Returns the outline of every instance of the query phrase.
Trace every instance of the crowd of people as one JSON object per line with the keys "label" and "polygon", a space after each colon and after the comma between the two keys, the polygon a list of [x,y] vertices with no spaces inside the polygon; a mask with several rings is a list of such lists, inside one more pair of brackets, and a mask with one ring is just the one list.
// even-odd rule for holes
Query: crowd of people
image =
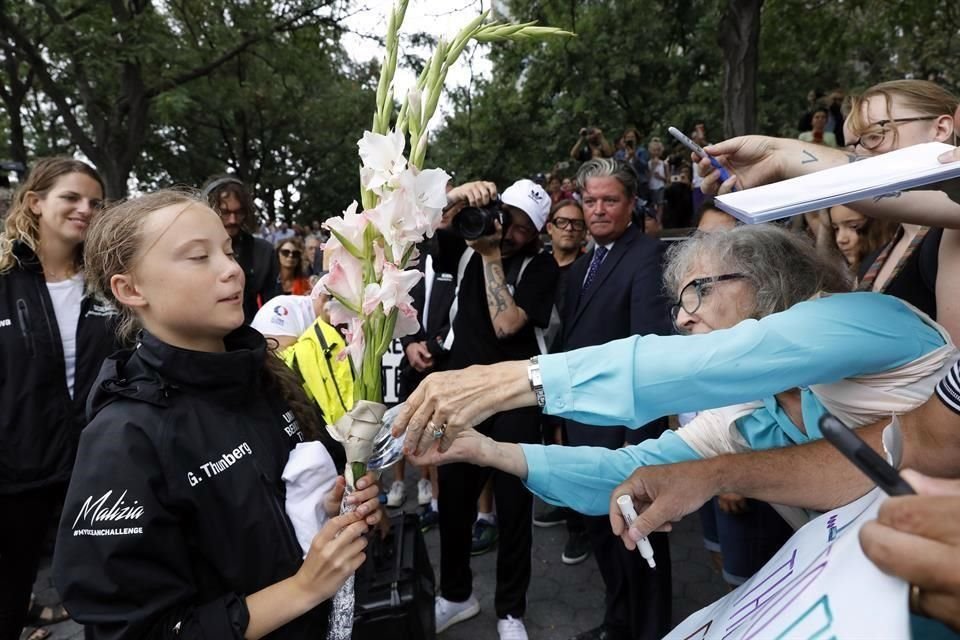
{"label": "crowd of people", "polygon": [[[877,450],[892,412],[901,418],[907,479],[921,496],[890,499],[860,535],[864,551],[881,569],[911,582],[911,606],[927,636],[960,629],[956,565],[960,512],[955,421],[960,421],[960,314],[953,312],[953,260],[960,258],[960,206],[955,191],[919,190],[804,214],[784,223],[745,226],[713,204],[712,196],[842,165],[855,159],[934,140],[957,145],[960,99],[930,81],[900,80],[877,85],[851,98],[813,96],[798,139],[747,136],[709,145],[703,124],[689,134],[732,172],[725,182],[711,163],[630,128],[612,145],[599,128],[585,127],[565,160],[540,180],[452,184],[439,230],[420,247],[422,279],[412,292],[420,331],[401,340],[398,434],[405,430],[408,465],[417,467],[421,527],[440,533],[439,589],[433,609],[438,634],[479,614],[470,556],[496,548],[495,608],[499,638],[523,640],[535,526],[566,526],[565,565],[594,557],[603,580],[605,607],[576,640],[661,638],[673,627],[669,524],[697,510],[717,569],[733,589],[759,570],[813,513],[846,504],[871,488],[867,479],[821,439],[818,420],[829,412],[854,428]],[[95,169],[75,159],[39,160],[13,195],[0,235],[0,505],[17,518],[0,530],[0,640],[17,639],[25,626],[73,617],[92,638],[318,638],[327,634],[331,596],[364,561],[368,531],[383,524],[383,506],[403,507],[406,469],[362,477],[349,499],[358,509],[342,515],[344,452],[325,430],[352,407],[353,380],[343,335],[326,314],[322,224],[259,226],[252,190],[234,175],[213,176],[198,191],[167,189],[103,206],[105,185]],[[52,513],[60,515],[52,573],[64,606],[40,608],[31,595]],[[464,234],[456,216],[478,206],[494,216],[484,235]],[[640,516],[628,528],[614,499],[630,495]],[[687,238],[668,244],[659,238],[663,228],[695,228]],[[656,569],[634,550],[641,537],[650,540]],[[552,507],[534,513],[534,494]]]}

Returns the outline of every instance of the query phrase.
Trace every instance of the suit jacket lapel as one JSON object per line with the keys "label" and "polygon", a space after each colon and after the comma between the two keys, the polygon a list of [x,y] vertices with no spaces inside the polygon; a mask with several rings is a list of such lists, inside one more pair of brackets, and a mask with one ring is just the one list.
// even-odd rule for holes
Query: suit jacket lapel
{"label": "suit jacket lapel", "polygon": [[[635,225],[631,225],[626,231],[615,243],[613,248],[604,260],[591,286],[586,292],[582,292],[582,280],[581,283],[581,293],[578,297],[578,301],[573,321],[571,325],[575,324],[595,294],[614,270],[625,254],[632,243],[636,238],[638,233]],[[591,254],[591,261],[594,255]]]}

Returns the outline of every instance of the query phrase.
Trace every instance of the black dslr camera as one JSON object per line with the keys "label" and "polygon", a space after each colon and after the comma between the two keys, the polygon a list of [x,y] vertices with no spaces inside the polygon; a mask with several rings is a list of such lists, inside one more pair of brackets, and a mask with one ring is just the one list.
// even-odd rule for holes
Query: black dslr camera
{"label": "black dslr camera", "polygon": [[495,221],[499,221],[505,232],[511,218],[502,211],[500,198],[495,198],[482,207],[466,206],[455,216],[452,222],[453,230],[461,237],[467,240],[472,240],[495,233]]}

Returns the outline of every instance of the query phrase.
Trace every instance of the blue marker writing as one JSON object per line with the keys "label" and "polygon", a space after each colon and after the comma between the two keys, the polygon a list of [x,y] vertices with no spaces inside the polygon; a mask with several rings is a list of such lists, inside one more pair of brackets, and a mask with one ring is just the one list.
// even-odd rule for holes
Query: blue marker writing
{"label": "blue marker writing", "polygon": [[[703,148],[673,126],[668,128],[668,132],[682,144],[695,153],[709,160],[712,166],[719,171],[720,179],[722,183],[730,178],[729,172],[724,168],[716,158],[705,152]],[[734,191],[737,189],[734,187]]]}

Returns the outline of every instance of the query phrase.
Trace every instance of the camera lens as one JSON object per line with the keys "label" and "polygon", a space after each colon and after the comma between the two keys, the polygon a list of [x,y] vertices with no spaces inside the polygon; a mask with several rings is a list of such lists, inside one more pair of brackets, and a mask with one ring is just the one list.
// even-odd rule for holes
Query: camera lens
{"label": "camera lens", "polygon": [[466,207],[458,213],[453,222],[459,235],[464,238],[472,240],[481,237],[486,234],[487,222],[488,217],[487,213],[484,209],[476,207]]}
{"label": "camera lens", "polygon": [[457,214],[452,223],[455,232],[463,238],[469,240],[473,240],[494,233],[495,229],[495,221],[500,219],[500,202],[498,198],[483,207],[465,207]]}

